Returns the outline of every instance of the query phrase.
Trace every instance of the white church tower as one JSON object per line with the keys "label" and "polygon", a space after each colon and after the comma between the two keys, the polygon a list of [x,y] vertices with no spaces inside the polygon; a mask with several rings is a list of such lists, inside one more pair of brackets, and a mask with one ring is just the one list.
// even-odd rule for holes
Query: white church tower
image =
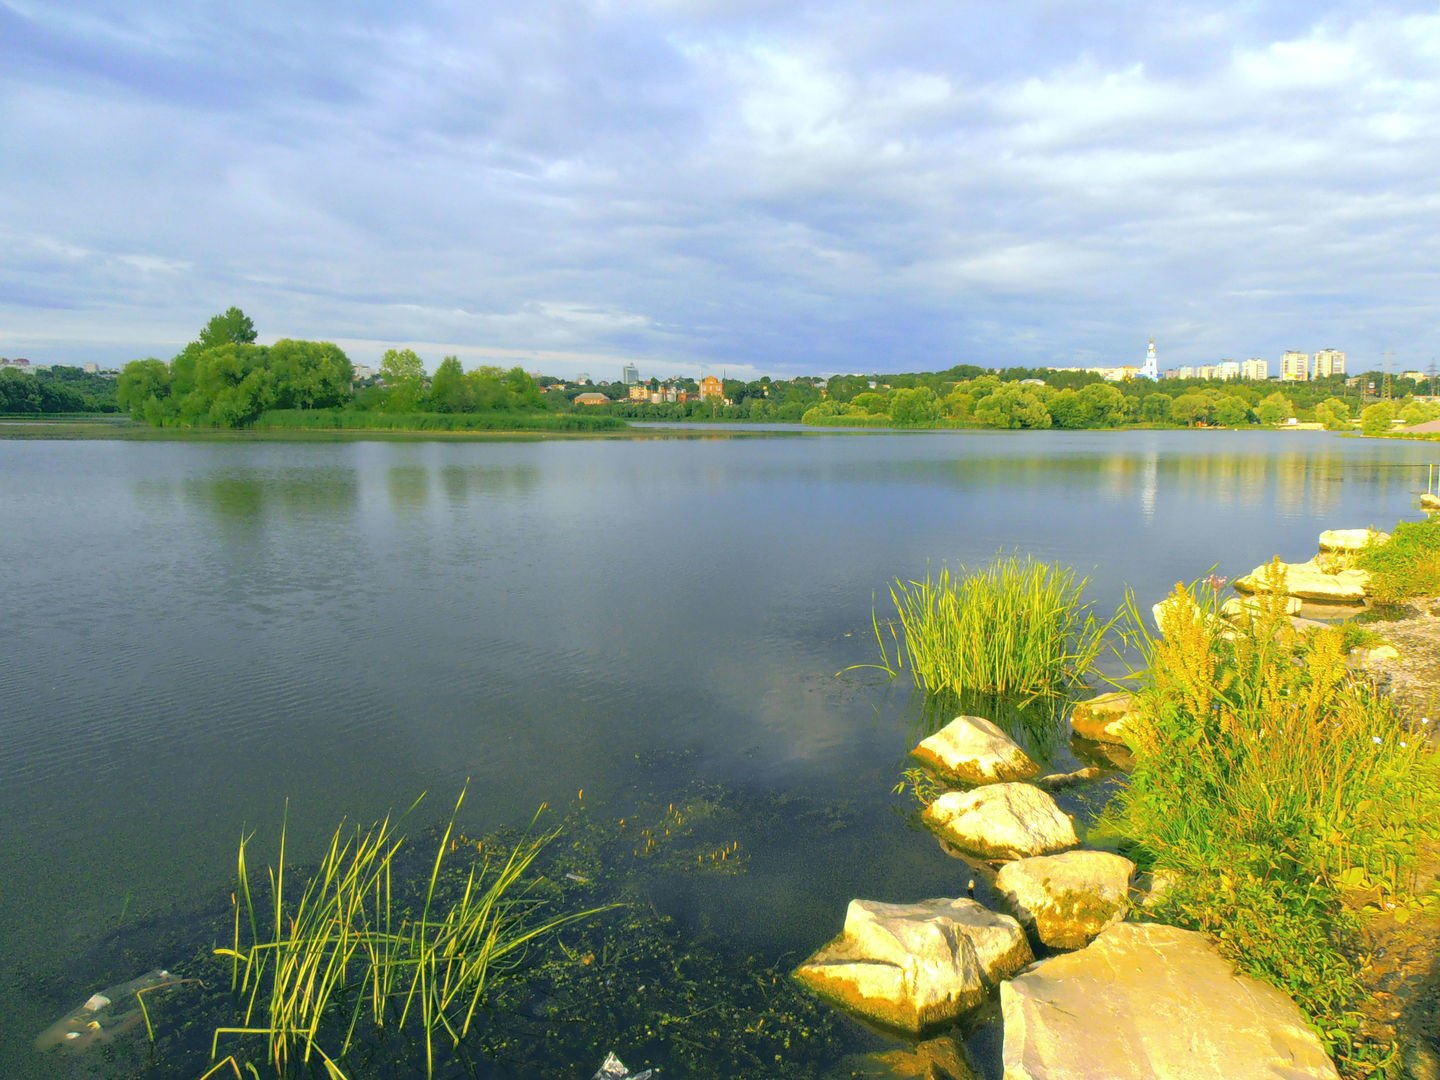
{"label": "white church tower", "polygon": [[1159,376],[1155,342],[1153,338],[1149,340],[1146,357],[1141,373],[1143,377],[1153,380],[1158,380]]}

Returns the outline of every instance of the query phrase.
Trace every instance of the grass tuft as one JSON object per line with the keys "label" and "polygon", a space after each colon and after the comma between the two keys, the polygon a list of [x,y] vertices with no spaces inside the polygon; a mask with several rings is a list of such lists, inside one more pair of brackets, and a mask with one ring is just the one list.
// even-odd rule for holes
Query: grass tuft
{"label": "grass tuft", "polygon": [[[1093,668],[1114,619],[1102,622],[1082,596],[1088,579],[1077,579],[1074,571],[1028,558],[998,555],[986,565],[969,571],[962,565],[953,575],[948,568],[918,581],[897,580],[889,590],[897,618],[883,622],[876,615],[872,620],[881,655],[881,668],[893,676],[908,666],[918,686],[932,693],[1010,695],[1027,698],[1061,695],[1083,680]],[[895,647],[893,661],[887,635]]]}
{"label": "grass tuft", "polygon": [[268,1059],[282,1076],[296,1062],[323,1068],[327,1075],[336,1077],[362,1023],[377,1028],[417,1026],[425,1048],[425,1076],[434,1075],[436,1041],[457,1045],[465,1037],[496,976],[512,969],[537,938],[606,908],[538,917],[538,902],[527,894],[526,871],[557,832],[526,837],[495,865],[488,858],[465,873],[457,896],[440,896],[447,861],[456,853],[455,819],[465,798],[463,790],[439,841],[426,887],[415,902],[404,903],[395,889],[391,870],[406,841],[389,818],[364,829],[338,826],[316,871],[298,892],[287,892],[285,877],[286,828],[282,825],[278,865],[268,868],[269,904],[257,903],[247,862],[248,836],[239,844],[233,946],[214,951],[231,962],[232,985],[244,1005],[241,1023],[214,1031],[211,1060],[218,1058],[221,1038],[263,1037]]}

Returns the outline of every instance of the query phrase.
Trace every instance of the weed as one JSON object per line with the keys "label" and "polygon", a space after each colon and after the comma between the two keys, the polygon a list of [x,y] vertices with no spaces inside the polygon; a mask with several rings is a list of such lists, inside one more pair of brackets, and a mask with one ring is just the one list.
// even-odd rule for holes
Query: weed
{"label": "weed", "polygon": [[1432,516],[1421,522],[1402,522],[1395,529],[1387,542],[1366,548],[1358,557],[1358,565],[1370,572],[1369,594],[1379,603],[1393,603],[1411,597],[1440,595],[1440,519]]}

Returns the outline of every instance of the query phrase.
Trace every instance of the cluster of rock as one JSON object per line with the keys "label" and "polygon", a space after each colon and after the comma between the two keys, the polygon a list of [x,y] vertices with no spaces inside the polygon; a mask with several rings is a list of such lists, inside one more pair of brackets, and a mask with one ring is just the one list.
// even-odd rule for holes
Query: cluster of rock
{"label": "cluster of rock", "polygon": [[[1045,790],[1099,771],[1039,778],[1042,768],[991,721],[964,715],[920,743],[913,754],[941,778],[973,786],[944,792],[925,809],[922,819],[947,847],[981,863],[999,867],[993,884],[1010,912],[994,912],[970,898],[932,898],[909,903],[851,900],[842,932],[796,969],[796,977],[832,1003],[885,1026],[920,1035],[957,1020],[999,988],[1004,1024],[1004,1059],[1006,1080],[1091,1076],[1336,1077],[1336,1072],[1292,1001],[1280,992],[1235,974],[1203,936],[1156,924],[1128,924],[1135,864],[1113,852],[1082,849],[1073,821]],[[1077,706],[1071,724],[1077,735],[1103,742],[1126,743],[1138,718],[1129,694],[1108,694]],[[959,1067],[925,1071],[925,1075],[962,1076]],[[1036,963],[1035,948],[1061,952]]]}
{"label": "cluster of rock", "polygon": [[[1355,558],[1368,547],[1389,541],[1389,534],[1368,528],[1358,529],[1328,530],[1320,534],[1317,555],[1305,562],[1279,564],[1284,572],[1283,589],[1286,595],[1302,600],[1324,603],[1354,604],[1366,601],[1369,587],[1369,572],[1354,566]],[[1270,592],[1281,586],[1272,579],[1270,564],[1265,564],[1233,582],[1234,588],[1239,592],[1253,594]]]}

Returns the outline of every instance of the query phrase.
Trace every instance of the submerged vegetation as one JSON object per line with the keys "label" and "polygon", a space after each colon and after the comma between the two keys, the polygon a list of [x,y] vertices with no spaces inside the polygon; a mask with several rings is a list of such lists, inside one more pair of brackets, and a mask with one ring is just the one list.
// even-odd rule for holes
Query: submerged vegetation
{"label": "submerged vegetation", "polygon": [[1083,595],[1088,579],[1078,579],[1072,570],[1025,557],[998,555],[983,567],[947,569],[919,580],[896,579],[889,592],[897,615],[889,621],[873,620],[881,657],[880,668],[893,676],[908,667],[917,685],[928,692],[964,695],[979,693],[1027,698],[1062,695],[1084,680],[1094,667],[1114,619],[1101,621]]}
{"label": "submerged vegetation", "polygon": [[284,1076],[293,1063],[323,1062],[330,1077],[343,1075],[339,1064],[352,1049],[358,1027],[419,1029],[425,1052],[425,1076],[433,1076],[437,1038],[458,1047],[490,993],[493,975],[513,967],[530,943],[568,923],[594,915],[603,907],[534,918],[540,904],[527,889],[527,871],[556,832],[524,839],[493,864],[487,856],[467,869],[457,897],[441,896],[447,858],[457,852],[455,818],[464,800],[463,792],[441,834],[425,887],[414,895],[393,880],[392,868],[406,841],[388,818],[366,829],[338,827],[320,863],[298,896],[287,896],[285,880],[285,832],[282,826],[278,864],[268,869],[268,903],[256,903],[247,857],[248,837],[240,842],[232,944],[215,952],[229,963],[232,987],[244,1005],[240,1023],[215,1029],[211,1056],[217,1056],[221,1042],[248,1036],[265,1040],[265,1058]]}
{"label": "submerged vegetation", "polygon": [[1144,686],[1137,695],[1141,715],[1130,782],[1110,807],[1103,825],[1119,834],[1139,863],[1171,881],[1148,913],[1157,919],[1208,932],[1249,972],[1291,993],[1314,1024],[1344,1072],[1367,1076],[1391,1057],[1393,1048],[1366,1043],[1358,1031],[1359,956],[1356,907],[1413,903],[1410,874],[1422,832],[1434,832],[1440,808],[1439,774],[1422,732],[1368,681],[1346,671],[1342,630],[1327,627],[1302,638],[1293,633],[1284,612],[1283,587],[1271,593],[1239,632],[1223,632],[1214,589],[1177,587],[1164,607],[1162,636],[1151,637],[1131,607],[1135,640],[1149,664]]}

